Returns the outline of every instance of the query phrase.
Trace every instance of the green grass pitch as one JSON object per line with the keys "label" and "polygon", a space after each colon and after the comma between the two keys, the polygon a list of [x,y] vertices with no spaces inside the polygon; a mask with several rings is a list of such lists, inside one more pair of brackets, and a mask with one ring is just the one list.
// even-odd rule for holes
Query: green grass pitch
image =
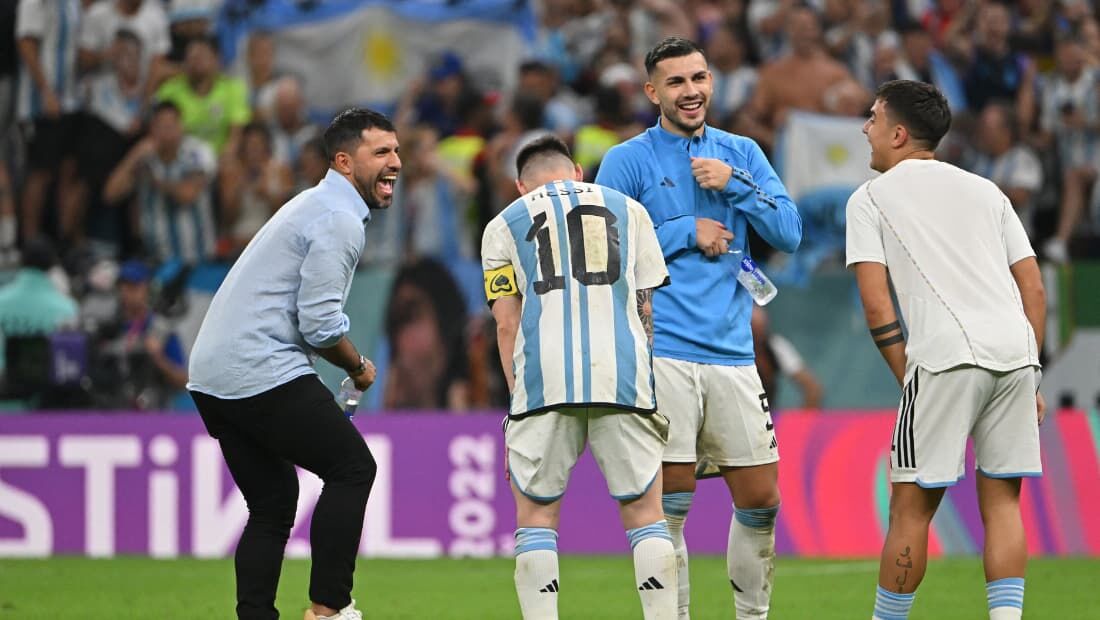
{"label": "green grass pitch", "polygon": [[[230,560],[157,560],[129,557],[104,560],[60,557],[43,560],[0,560],[0,619],[77,618],[84,620],[138,618],[197,620],[233,618],[234,569]],[[488,560],[361,560],[357,568],[355,594],[367,620],[474,620],[519,618],[512,582],[513,562],[505,558]],[[771,619],[818,620],[870,619],[877,567],[875,562],[815,560],[781,558],[777,564]],[[630,558],[625,556],[562,556],[560,615],[561,619],[641,619]],[[1028,567],[1025,619],[1094,620],[1100,617],[1100,559],[1036,559]],[[984,579],[979,559],[973,558],[934,560],[918,593],[912,619],[979,620],[986,617]],[[692,557],[693,620],[733,618],[730,588],[725,576],[724,557]],[[284,565],[277,603],[284,619],[299,620],[307,599],[308,562],[288,559]]]}

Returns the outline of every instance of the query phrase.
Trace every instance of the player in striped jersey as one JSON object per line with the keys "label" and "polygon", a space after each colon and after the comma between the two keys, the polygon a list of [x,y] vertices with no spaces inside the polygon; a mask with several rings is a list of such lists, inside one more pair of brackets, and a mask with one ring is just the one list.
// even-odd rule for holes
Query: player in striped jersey
{"label": "player in striped jersey", "polygon": [[524,619],[557,619],[558,568],[556,531],[561,499],[571,472],[587,440],[615,499],[633,551],[637,584],[645,619],[674,619],[676,615],[676,559],[661,507],[661,460],[667,437],[668,421],[656,411],[650,355],[652,290],[667,283],[668,274],[651,220],[642,205],[613,190],[579,181],[581,173],[564,143],[551,135],[527,144],[517,155],[518,187],[523,195],[488,224],[481,243],[486,295],[497,323],[501,362],[513,397],[506,427],[507,464],[517,508],[515,583]]}

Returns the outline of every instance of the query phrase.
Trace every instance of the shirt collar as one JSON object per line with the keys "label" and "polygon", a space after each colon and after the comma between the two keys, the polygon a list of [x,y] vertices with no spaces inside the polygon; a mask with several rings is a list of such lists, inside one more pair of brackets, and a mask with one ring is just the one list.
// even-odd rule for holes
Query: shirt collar
{"label": "shirt collar", "polygon": [[354,208],[356,213],[362,220],[365,225],[371,218],[371,213],[369,207],[352,184],[342,175],[333,169],[329,168],[320,185],[347,200]]}
{"label": "shirt collar", "polygon": [[696,144],[704,144],[710,141],[710,133],[708,125],[704,125],[703,131],[700,135],[689,138],[671,132],[665,129],[661,124],[660,116],[655,125],[650,129],[651,135],[653,135],[660,144],[667,146],[676,148],[687,149],[690,141]]}

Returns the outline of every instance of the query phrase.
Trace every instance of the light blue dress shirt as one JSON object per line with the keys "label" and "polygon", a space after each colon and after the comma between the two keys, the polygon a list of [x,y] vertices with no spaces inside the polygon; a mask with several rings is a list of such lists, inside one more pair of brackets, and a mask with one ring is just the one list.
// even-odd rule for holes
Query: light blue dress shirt
{"label": "light blue dress shirt", "polygon": [[315,349],[331,347],[348,331],[350,322],[343,309],[365,241],[365,224],[371,216],[367,205],[349,181],[331,169],[316,187],[306,190],[285,204],[254,236],[214,296],[191,352],[188,389],[224,399],[242,399],[265,392],[306,374],[314,374]]}

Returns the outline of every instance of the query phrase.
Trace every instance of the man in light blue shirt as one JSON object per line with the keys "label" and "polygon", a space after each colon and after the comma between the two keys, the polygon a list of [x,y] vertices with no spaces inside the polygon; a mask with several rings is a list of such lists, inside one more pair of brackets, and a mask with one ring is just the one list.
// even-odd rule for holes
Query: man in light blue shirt
{"label": "man in light blue shirt", "polygon": [[735,281],[739,257],[726,254],[732,249],[748,254],[747,235],[749,226],[780,251],[793,252],[801,241],[801,220],[781,181],[754,141],[707,126],[704,121],[714,85],[706,60],[697,44],[674,36],[658,44],[646,57],[646,94],[662,113],[657,125],[610,150],[602,161],[595,183],[616,189],[643,204],[651,215],[670,274],[671,284],[654,292],[654,379],[658,409],[670,420],[669,441],[663,457],[664,511],[677,554],[680,620],[689,617],[689,584],[683,527],[695,488],[695,464],[704,457],[719,468],[736,502],[730,528],[727,561],[738,619],[766,619],[770,601],[776,518],[779,505],[777,445],[766,396],[754,364],[750,294]]}
{"label": "man in light blue shirt", "polygon": [[286,203],[249,243],[213,299],[191,353],[189,388],[210,434],[219,440],[226,462],[249,507],[249,518],[236,552],[238,617],[262,619],[279,618],[274,602],[284,548],[294,520],[298,489],[294,464],[316,473],[325,483],[311,522],[312,569],[310,585],[311,611],[306,618],[355,620],[361,618],[351,597],[352,579],[367,499],[376,473],[376,464],[363,439],[317,376],[312,364],[318,355],[348,372],[358,390],[366,390],[375,379],[375,368],[346,337],[350,322],[343,309],[365,241],[364,230],[372,209],[388,208],[401,164],[394,127],[387,117],[369,110],[350,109],[337,116],[323,134],[330,167],[323,181]]}

